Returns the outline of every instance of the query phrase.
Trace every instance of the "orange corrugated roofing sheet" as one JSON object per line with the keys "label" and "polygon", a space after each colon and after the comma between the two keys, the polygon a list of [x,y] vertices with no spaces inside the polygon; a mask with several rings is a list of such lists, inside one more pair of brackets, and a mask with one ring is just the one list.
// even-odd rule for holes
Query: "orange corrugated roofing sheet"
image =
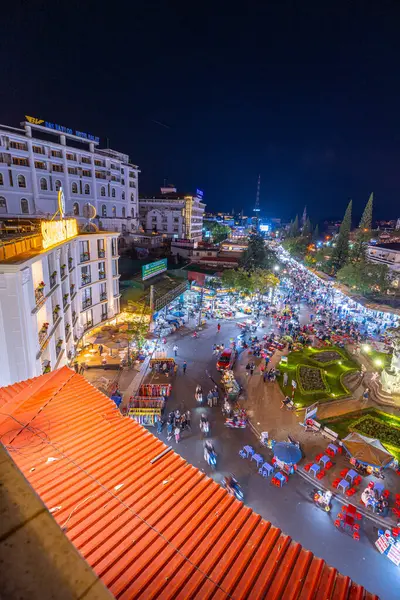
{"label": "orange corrugated roofing sheet", "polygon": [[128,417],[122,417],[114,403],[73,371],[65,367],[48,375],[0,390],[0,398],[5,399],[0,418],[1,439],[18,465],[67,535],[115,596],[122,599],[190,599],[260,598],[294,600],[371,600],[376,598],[326,564],[230,495],[212,480],[171,451],[151,465],[150,461],[167,448],[161,441]]}

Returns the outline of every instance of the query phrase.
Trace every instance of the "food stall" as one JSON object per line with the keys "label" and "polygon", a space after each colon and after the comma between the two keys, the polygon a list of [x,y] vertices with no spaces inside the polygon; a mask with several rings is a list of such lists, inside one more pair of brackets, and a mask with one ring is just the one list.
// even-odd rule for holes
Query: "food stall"
{"label": "food stall", "polygon": [[232,370],[224,370],[221,381],[224,388],[229,401],[236,401],[240,393],[240,386],[237,382],[235,378]]}
{"label": "food stall", "polygon": [[293,474],[297,468],[297,463],[301,460],[302,456],[302,452],[298,444],[293,443],[289,442],[278,442],[273,445],[274,460],[274,464],[285,472],[289,474]]}

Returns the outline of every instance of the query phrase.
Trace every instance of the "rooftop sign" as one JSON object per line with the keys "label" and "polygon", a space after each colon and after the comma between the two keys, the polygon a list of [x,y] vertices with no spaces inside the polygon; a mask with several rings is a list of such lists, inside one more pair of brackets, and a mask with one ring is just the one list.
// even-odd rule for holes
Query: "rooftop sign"
{"label": "rooftop sign", "polygon": [[38,118],[25,115],[26,120],[30,123],[34,125],[41,125],[41,126],[61,133],[65,133],[70,135],[74,135],[83,139],[99,143],[100,138],[91,134],[83,132],[62,126],[58,124],[46,121]]}
{"label": "rooftop sign", "polygon": [[62,219],[57,221],[41,221],[42,244],[44,250],[78,235],[77,222],[75,219]]}

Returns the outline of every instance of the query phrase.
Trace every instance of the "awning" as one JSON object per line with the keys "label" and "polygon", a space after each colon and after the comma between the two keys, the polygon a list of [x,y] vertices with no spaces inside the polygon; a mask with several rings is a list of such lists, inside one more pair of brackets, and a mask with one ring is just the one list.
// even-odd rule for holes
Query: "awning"
{"label": "awning", "polygon": [[361,463],[379,468],[383,468],[389,465],[392,461],[393,457],[386,449],[379,440],[365,436],[355,432],[352,432],[343,439],[343,445],[350,455]]}

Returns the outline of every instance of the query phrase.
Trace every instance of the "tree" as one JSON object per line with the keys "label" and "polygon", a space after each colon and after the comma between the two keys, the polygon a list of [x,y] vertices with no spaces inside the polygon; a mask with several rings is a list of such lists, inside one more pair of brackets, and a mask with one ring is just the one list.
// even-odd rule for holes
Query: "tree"
{"label": "tree", "polygon": [[354,291],[367,296],[374,295],[378,295],[386,293],[390,287],[389,269],[386,265],[376,264],[362,259],[360,262],[345,264],[337,273],[337,279],[346,285]]}
{"label": "tree", "polygon": [[310,236],[312,232],[312,225],[310,220],[308,216],[303,227],[302,235],[308,237],[306,236]]}
{"label": "tree", "polygon": [[360,222],[351,251],[351,260],[358,261],[365,257],[365,253],[367,244],[371,236],[372,217],[373,201],[373,194],[372,192],[364,209]]}
{"label": "tree", "polygon": [[314,230],[312,238],[314,242],[320,241],[319,240],[319,236],[320,236],[319,232],[319,228],[318,224],[317,224]]}
{"label": "tree", "polygon": [[279,280],[276,276],[269,272],[264,269],[258,268],[253,270],[250,274],[250,287],[252,292],[260,296],[264,294],[268,288],[275,288],[279,284]]}
{"label": "tree", "polygon": [[349,238],[351,226],[351,222],[352,200],[350,200],[340,227],[339,233],[336,239],[332,254],[331,261],[332,267],[335,273],[346,264],[349,256]]}
{"label": "tree", "polygon": [[258,234],[254,234],[249,237],[248,247],[241,260],[242,265],[248,269],[253,269],[258,267],[262,267],[266,268],[271,267],[274,260],[274,253],[266,247],[263,237]]}
{"label": "tree", "polygon": [[372,222],[373,200],[373,194],[372,192],[367,203],[364,209],[364,211],[360,221],[359,228],[362,231],[370,231],[372,227]]}
{"label": "tree", "polygon": [[294,238],[288,238],[282,242],[282,245],[293,257],[302,259],[306,251],[308,244],[308,239],[305,237],[298,237]]}
{"label": "tree", "polygon": [[299,221],[298,216],[297,214],[293,223],[293,233],[292,237],[297,237],[299,234]]}
{"label": "tree", "polygon": [[231,232],[231,228],[230,227],[214,221],[205,221],[203,224],[206,231],[209,231],[211,239],[212,239],[213,243],[217,244],[227,239]]}

